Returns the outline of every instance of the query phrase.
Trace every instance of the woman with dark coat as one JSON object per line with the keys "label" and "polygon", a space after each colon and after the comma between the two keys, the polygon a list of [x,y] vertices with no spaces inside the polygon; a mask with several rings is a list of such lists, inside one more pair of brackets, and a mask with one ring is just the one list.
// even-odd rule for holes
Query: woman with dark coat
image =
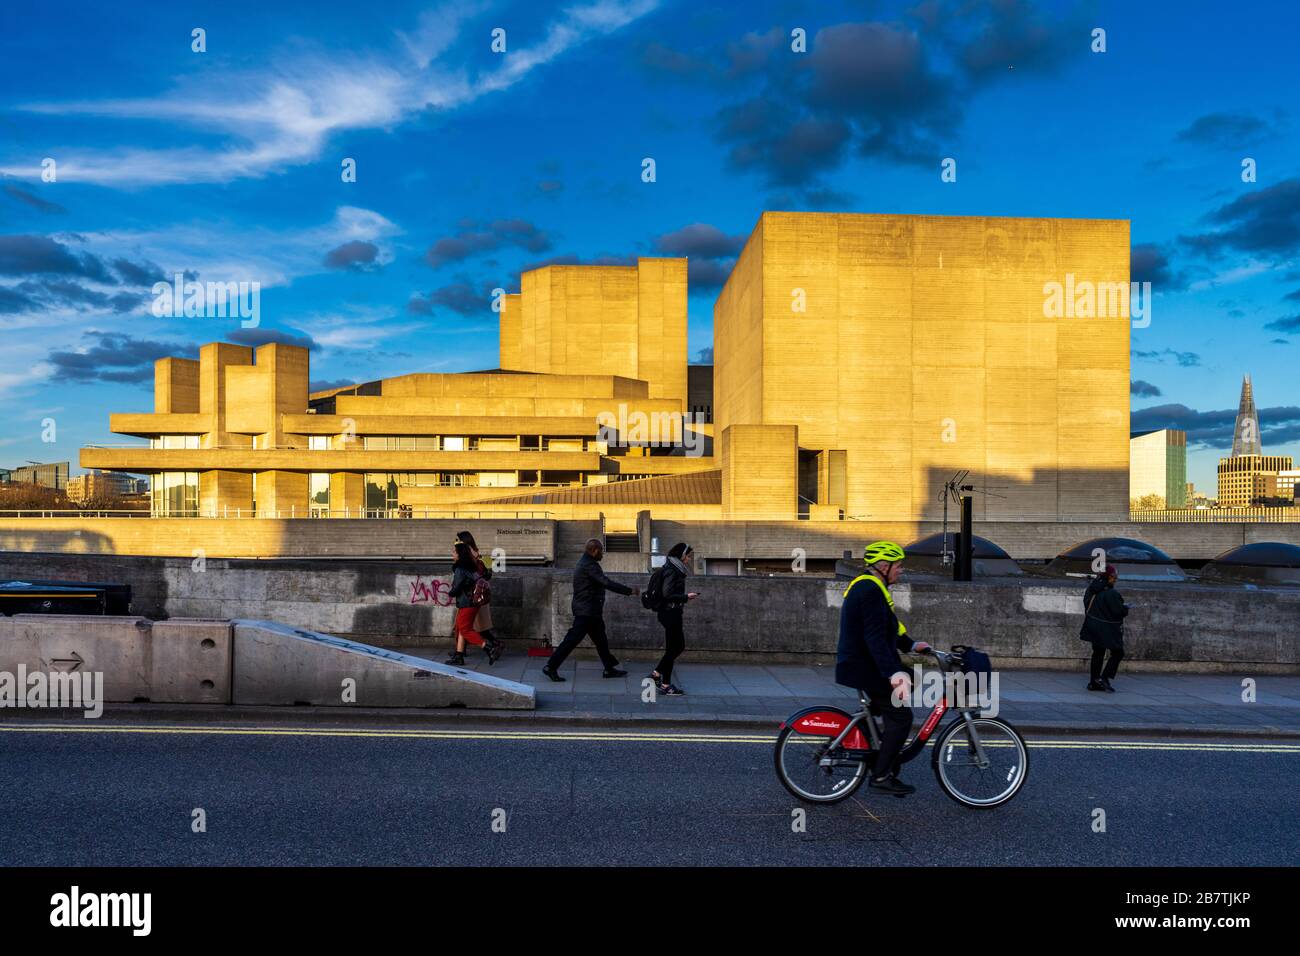
{"label": "woman with dark coat", "polygon": [[[478,610],[471,625],[472,630],[482,635],[489,664],[494,664],[504,651],[506,645],[495,635],[489,598],[488,602],[478,606]],[[472,533],[466,530],[458,533],[455,540],[468,546],[476,565],[478,575],[490,581],[493,576],[492,566],[483,560]]]}
{"label": "woman with dark coat", "polygon": [[665,632],[665,652],[656,668],[650,675],[657,685],[657,693],[669,696],[678,696],[685,693],[670,682],[675,659],[683,652],[685,647],[683,622],[684,608],[688,601],[697,597],[699,593],[686,591],[686,579],[693,565],[693,550],[685,542],[673,546],[664,564],[661,588],[662,604],[656,615]]}
{"label": "woman with dark coat", "polygon": [[[1108,565],[1089,585],[1083,598],[1085,615],[1080,638],[1093,644],[1090,666],[1090,681],[1086,688],[1091,691],[1115,692],[1111,682],[1124,655],[1123,638],[1123,620],[1129,611],[1115,585],[1118,577],[1115,567]],[[1105,659],[1109,650],[1109,661]]]}
{"label": "woman with dark coat", "polygon": [[454,562],[452,583],[448,594],[455,599],[456,612],[455,621],[456,642],[455,650],[445,663],[456,666],[463,665],[466,642],[483,645],[488,656],[489,663],[494,663],[500,653],[499,642],[476,631],[473,624],[480,608],[474,602],[475,585],[480,577],[480,562],[474,557],[471,546],[458,540],[453,547]]}

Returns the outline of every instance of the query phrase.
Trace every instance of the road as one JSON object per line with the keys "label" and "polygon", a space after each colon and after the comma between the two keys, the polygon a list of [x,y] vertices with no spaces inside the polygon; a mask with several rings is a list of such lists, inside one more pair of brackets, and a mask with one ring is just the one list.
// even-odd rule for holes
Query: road
{"label": "road", "polygon": [[[865,792],[833,807],[807,807],[805,830],[796,833],[794,810],[801,807],[774,778],[770,735],[724,729],[691,731],[470,728],[426,723],[410,729],[348,729],[130,724],[44,724],[0,722],[0,865],[335,865],[875,864],[1206,865],[1295,865],[1300,859],[1295,789],[1300,742],[1033,738],[1029,782],[1012,804],[988,812],[964,809],[941,793],[925,758],[904,768],[919,792],[905,800]],[[206,833],[191,829],[196,808],[205,815]],[[1105,811],[1105,832],[1093,832],[1097,808]]]}

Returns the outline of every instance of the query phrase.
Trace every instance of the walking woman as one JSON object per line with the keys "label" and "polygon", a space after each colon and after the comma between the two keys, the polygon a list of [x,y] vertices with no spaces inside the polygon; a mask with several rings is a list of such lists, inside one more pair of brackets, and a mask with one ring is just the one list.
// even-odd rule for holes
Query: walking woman
{"label": "walking woman", "polygon": [[452,583],[449,593],[454,600],[457,609],[455,620],[456,642],[454,652],[445,663],[457,666],[465,665],[464,654],[466,642],[484,646],[490,665],[500,654],[499,642],[486,637],[473,627],[479,608],[474,602],[475,585],[481,576],[479,572],[479,562],[474,558],[472,550],[468,544],[457,541],[453,547],[454,562]]}
{"label": "walking woman", "polygon": [[1129,611],[1115,585],[1118,577],[1115,567],[1108,565],[1089,585],[1084,595],[1085,616],[1080,635],[1080,639],[1092,642],[1093,648],[1090,664],[1090,681],[1087,686],[1088,691],[1115,692],[1110,682],[1116,675],[1120,661],[1124,658],[1123,635],[1123,620]]}
{"label": "walking woman", "polygon": [[[493,625],[489,593],[488,600],[479,606],[471,627],[483,637],[490,664],[494,664],[504,651],[506,645],[496,636]],[[456,540],[468,546],[476,565],[478,575],[489,582],[493,576],[493,569],[482,558],[473,535],[467,530],[458,533]]]}
{"label": "walking woman", "polygon": [[685,648],[683,619],[685,606],[688,601],[697,597],[699,593],[686,591],[686,580],[693,568],[693,549],[682,541],[671,548],[664,566],[661,587],[662,603],[656,615],[665,632],[665,652],[656,668],[649,676],[656,682],[658,693],[667,696],[678,696],[685,693],[671,682],[674,663]]}

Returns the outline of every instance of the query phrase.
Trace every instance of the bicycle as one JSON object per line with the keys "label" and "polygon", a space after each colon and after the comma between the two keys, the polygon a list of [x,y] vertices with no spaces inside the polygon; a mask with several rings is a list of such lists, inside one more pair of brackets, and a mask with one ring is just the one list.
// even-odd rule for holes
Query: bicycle
{"label": "bicycle", "polygon": [[[787,790],[800,800],[821,804],[837,803],[853,794],[873,768],[881,742],[880,709],[859,690],[861,709],[852,714],[835,707],[811,707],[796,713],[782,723],[773,754],[777,775]],[[911,761],[923,751],[938,725],[950,708],[957,714],[936,737],[930,762],[940,786],[950,798],[968,807],[986,809],[1002,805],[1013,798],[1022,788],[1028,773],[1028,751],[1024,739],[1012,725],[1000,718],[979,716],[979,707],[952,708],[945,695],[929,714],[918,733],[900,751],[899,764]],[[943,673],[966,666],[959,652],[948,653],[931,649]]]}

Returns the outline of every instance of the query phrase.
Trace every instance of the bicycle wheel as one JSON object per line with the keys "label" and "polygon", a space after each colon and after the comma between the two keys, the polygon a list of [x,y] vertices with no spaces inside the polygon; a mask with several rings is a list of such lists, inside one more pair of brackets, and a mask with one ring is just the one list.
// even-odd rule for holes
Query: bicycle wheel
{"label": "bicycle wheel", "polygon": [[867,768],[866,755],[859,751],[851,752],[840,749],[834,754],[827,754],[827,749],[835,738],[796,732],[787,726],[777,737],[774,755],[776,772],[783,785],[798,799],[809,802],[827,804],[837,802],[850,796],[865,779]]}
{"label": "bicycle wheel", "polygon": [[1023,738],[1010,724],[1001,719],[974,716],[971,720],[986,762],[982,767],[970,729],[964,719],[956,719],[943,731],[936,742],[932,762],[936,777],[942,789],[955,801],[972,808],[991,808],[1005,803],[1016,795],[1026,779],[1028,770],[1028,750]]}

